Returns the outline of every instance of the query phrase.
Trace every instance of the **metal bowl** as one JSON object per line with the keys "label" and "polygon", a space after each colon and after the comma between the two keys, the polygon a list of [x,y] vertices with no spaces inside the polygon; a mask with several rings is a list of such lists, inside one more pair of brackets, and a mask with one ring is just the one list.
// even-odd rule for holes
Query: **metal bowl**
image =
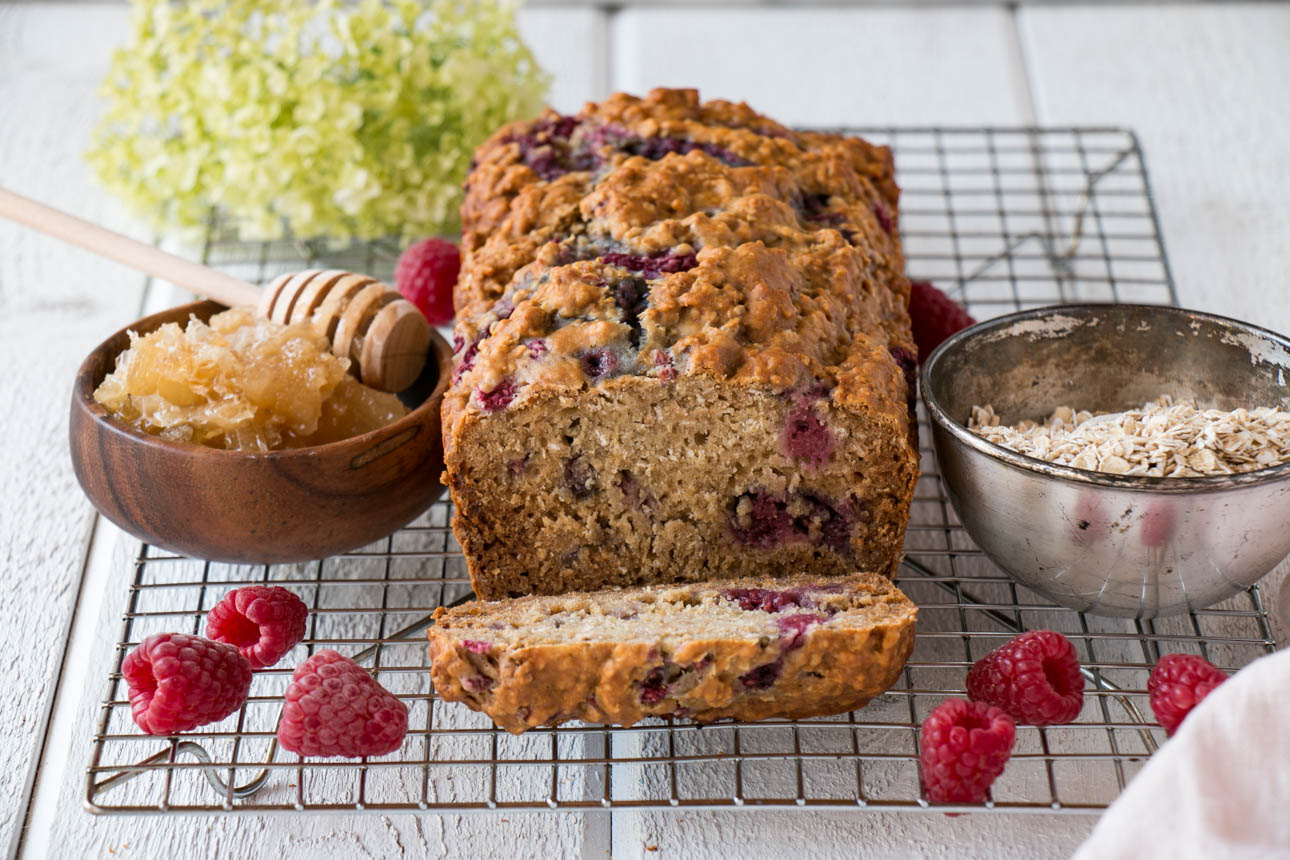
{"label": "metal bowl", "polygon": [[1175,614],[1212,605],[1250,586],[1290,553],[1290,463],[1232,476],[1188,478],[1134,477],[1100,473],[1048,463],[993,444],[965,427],[973,405],[992,404],[1004,423],[1044,418],[1060,405],[1097,412],[1139,407],[1162,394],[1195,399],[1201,406],[1228,409],[1290,405],[1290,340],[1267,330],[1216,315],[1159,306],[1093,304],[1041,308],[991,320],[955,334],[930,355],[920,375],[940,471],[950,499],[968,533],[988,557],[1024,585],[1061,605],[1096,614],[1144,618]]}

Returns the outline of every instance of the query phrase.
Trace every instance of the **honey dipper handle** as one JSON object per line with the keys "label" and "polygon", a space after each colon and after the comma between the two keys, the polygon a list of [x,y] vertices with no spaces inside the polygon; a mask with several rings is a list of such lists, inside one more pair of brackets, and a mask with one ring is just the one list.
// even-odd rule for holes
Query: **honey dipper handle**
{"label": "honey dipper handle", "polygon": [[39,231],[208,297],[228,306],[257,304],[261,292],[252,284],[174,255],[4,189],[0,187],[0,215]]}

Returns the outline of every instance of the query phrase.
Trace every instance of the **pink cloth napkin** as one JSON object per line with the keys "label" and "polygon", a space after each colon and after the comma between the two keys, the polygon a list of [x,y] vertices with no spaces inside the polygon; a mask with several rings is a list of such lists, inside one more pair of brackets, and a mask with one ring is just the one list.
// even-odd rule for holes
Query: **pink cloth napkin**
{"label": "pink cloth napkin", "polygon": [[1074,860],[1103,860],[1107,858],[1290,858],[1290,651],[1282,651],[1257,660],[1218,687],[1186,719],[1175,735],[1153,756],[1104,815]]}

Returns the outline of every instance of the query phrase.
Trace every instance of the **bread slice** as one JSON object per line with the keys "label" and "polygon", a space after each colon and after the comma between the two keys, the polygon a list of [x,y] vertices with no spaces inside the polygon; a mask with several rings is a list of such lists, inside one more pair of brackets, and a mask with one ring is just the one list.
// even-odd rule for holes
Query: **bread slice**
{"label": "bread slice", "polygon": [[893,684],[912,651],[916,608],[888,579],[872,573],[832,578],[801,574],[786,578],[759,577],[470,603],[453,609],[439,608],[429,632],[432,681],[440,697],[488,714],[498,726],[517,734],[536,726],[574,720],[630,726],[645,717],[670,715],[705,722],[720,719],[801,718],[845,712],[862,706]]}

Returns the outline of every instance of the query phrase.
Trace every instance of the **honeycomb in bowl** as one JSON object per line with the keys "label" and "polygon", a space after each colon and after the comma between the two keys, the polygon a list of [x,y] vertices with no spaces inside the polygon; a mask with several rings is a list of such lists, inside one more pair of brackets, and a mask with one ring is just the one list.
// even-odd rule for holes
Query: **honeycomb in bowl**
{"label": "honeycomb in bowl", "polygon": [[130,331],[130,347],[118,356],[116,367],[97,388],[93,396],[111,414],[133,427],[166,439],[224,449],[266,451],[322,444],[369,432],[408,414],[396,396],[364,386],[348,374],[349,360],[330,353],[327,339],[306,322],[285,326],[257,316],[250,308],[236,308],[213,315],[207,324],[192,316],[185,329],[171,322],[143,336]]}

